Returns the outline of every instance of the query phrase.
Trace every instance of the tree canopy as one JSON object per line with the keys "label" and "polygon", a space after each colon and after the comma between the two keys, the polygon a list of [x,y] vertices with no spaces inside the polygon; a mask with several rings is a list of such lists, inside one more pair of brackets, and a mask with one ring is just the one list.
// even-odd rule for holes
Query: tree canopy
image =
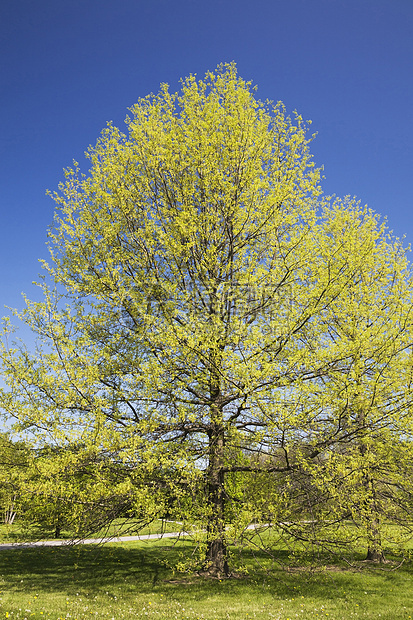
{"label": "tree canopy", "polygon": [[[3,371],[9,386],[0,396],[3,409],[46,440],[51,437],[62,446],[78,442],[116,456],[130,472],[121,482],[126,493],[137,496],[141,510],[152,510],[156,493],[160,512],[174,501],[175,508],[206,529],[204,570],[214,576],[229,575],[227,548],[231,536],[237,537],[252,520],[278,520],[286,514],[285,498],[276,482],[278,476],[305,471],[320,489],[328,478],[327,472],[351,445],[357,464],[363,461],[378,437],[390,441],[410,437],[411,325],[410,269],[400,242],[391,238],[373,213],[349,199],[333,201],[321,196],[320,175],[309,153],[308,124],[297,114],[288,117],[282,104],[263,103],[255,98],[253,86],[238,76],[234,65],[223,65],[200,81],[192,76],[183,81],[181,93],[170,93],[167,86],[136,103],[127,119],[127,134],[109,124],[93,147],[89,148],[90,171],[85,177],[75,163],[53,196],[57,206],[55,227],[50,233],[50,262],[44,263],[43,302],[28,302],[21,317],[39,337],[36,352],[8,344],[3,345]],[[242,481],[248,479],[256,484],[255,500]]]}

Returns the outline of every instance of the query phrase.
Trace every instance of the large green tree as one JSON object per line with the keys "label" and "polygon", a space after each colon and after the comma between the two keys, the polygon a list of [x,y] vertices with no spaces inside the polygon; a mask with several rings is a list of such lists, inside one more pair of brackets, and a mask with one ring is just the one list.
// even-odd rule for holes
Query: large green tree
{"label": "large green tree", "polygon": [[300,464],[289,458],[291,445],[299,443],[308,432],[311,415],[310,385],[319,386],[320,377],[341,360],[342,351],[328,359],[314,355],[328,336],[326,312],[363,266],[363,254],[348,257],[339,235],[334,238],[320,209],[319,172],[311,161],[306,125],[298,114],[288,118],[282,105],[264,104],[254,98],[252,86],[241,79],[231,64],[206,75],[205,80],[185,79],[180,94],[171,94],[165,84],[158,95],[143,99],[132,108],[125,135],[109,124],[88,154],[92,166],[85,177],[76,166],[66,171],[66,179],[54,196],[57,205],[56,227],[50,234],[51,258],[43,284],[44,302],[29,302],[21,317],[39,337],[35,354],[20,347],[3,347],[3,369],[10,389],[2,393],[2,407],[26,426],[63,445],[76,441],[115,453],[124,464],[131,463],[139,480],[157,480],[160,489],[167,485],[198,522],[205,523],[207,535],[204,569],[213,576],[229,575],[226,524],[241,529],[252,518],[251,506],[234,487],[237,474],[258,475],[271,481],[275,471],[288,471]]}

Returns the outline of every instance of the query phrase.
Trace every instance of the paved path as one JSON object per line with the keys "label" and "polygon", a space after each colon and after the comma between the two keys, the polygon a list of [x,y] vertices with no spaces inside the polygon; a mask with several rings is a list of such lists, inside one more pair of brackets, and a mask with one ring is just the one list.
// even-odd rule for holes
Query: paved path
{"label": "paved path", "polygon": [[[125,542],[147,540],[166,538],[176,538],[184,536],[190,536],[192,532],[169,532],[167,533],[152,534],[131,536],[111,537],[100,538],[80,539],[58,540],[40,541],[21,543],[4,543],[0,544],[0,550],[7,550],[19,548],[29,548],[41,546],[72,546],[75,544],[101,544],[109,542]],[[251,524],[245,529],[250,530],[260,527],[267,527],[267,523],[263,526],[259,526],[256,524]]]}
{"label": "paved path", "polygon": [[101,544],[109,542],[125,542],[156,539],[165,538],[174,538],[191,535],[189,532],[175,532],[173,533],[166,533],[116,537],[95,538],[87,539],[61,540],[38,541],[22,543],[8,543],[0,544],[0,550],[7,550],[19,548],[29,548],[41,546],[71,546],[75,544]]}

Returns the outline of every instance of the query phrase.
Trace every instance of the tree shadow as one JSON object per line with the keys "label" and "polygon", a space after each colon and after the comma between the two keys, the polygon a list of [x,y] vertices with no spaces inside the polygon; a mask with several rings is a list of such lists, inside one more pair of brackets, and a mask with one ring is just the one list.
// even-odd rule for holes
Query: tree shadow
{"label": "tree shadow", "polygon": [[[69,596],[79,593],[90,595],[104,594],[122,585],[124,596],[138,592],[144,594],[156,591],[166,596],[183,601],[191,599],[203,600],[218,593],[224,593],[229,596],[242,596],[247,591],[253,596],[270,593],[275,599],[298,596],[310,596],[314,599],[335,599],[338,590],[360,588],[360,593],[365,586],[355,573],[337,564],[335,570],[315,570],[305,565],[288,568],[288,551],[278,551],[269,563],[267,554],[245,550],[238,557],[238,565],[242,564],[246,572],[235,579],[216,580],[206,578],[196,573],[183,574],[175,572],[170,568],[184,556],[189,556],[195,549],[190,542],[174,546],[169,539],[167,544],[163,542],[125,546],[118,544],[109,544],[97,547],[89,545],[70,547],[40,547],[0,551],[0,573],[7,582],[7,589],[16,593],[28,590],[65,593]],[[378,577],[383,586],[396,578],[395,573],[382,571]],[[413,571],[411,565],[404,565],[399,572],[410,579]]]}

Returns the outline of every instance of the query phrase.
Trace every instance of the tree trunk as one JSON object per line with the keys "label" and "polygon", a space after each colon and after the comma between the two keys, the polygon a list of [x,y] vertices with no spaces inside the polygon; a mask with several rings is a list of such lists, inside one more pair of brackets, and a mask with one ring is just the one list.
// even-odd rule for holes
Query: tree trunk
{"label": "tree trunk", "polygon": [[5,511],[4,520],[5,524],[12,525],[14,521],[16,516],[15,505],[16,496],[14,496],[11,500],[9,505],[6,509]]}
{"label": "tree trunk", "polygon": [[224,430],[221,422],[216,421],[211,424],[211,431],[209,435],[209,456],[208,479],[208,502],[207,549],[205,563],[205,572],[210,576],[218,578],[229,577],[229,572],[225,534],[224,509],[225,505],[224,482]]}
{"label": "tree trunk", "polygon": [[367,496],[364,513],[367,541],[367,549],[366,560],[379,563],[386,561],[383,550],[380,527],[380,520],[376,502],[375,485],[374,479],[367,473],[363,477],[363,484],[365,488]]}
{"label": "tree trunk", "polygon": [[[209,460],[207,474],[207,513],[208,517],[207,528],[207,548],[204,567],[205,573],[212,577],[221,578],[229,576],[225,535],[225,517],[224,513],[225,503],[224,474],[225,439],[224,416],[221,388],[221,377],[222,355],[224,346],[219,329],[209,352],[209,365],[210,423],[208,431],[209,449]],[[217,285],[211,293],[209,308],[212,322],[222,326],[222,307]]]}
{"label": "tree trunk", "polygon": [[[362,510],[362,515],[364,518],[367,540],[367,549],[366,560],[376,562],[385,562],[385,558],[382,547],[379,513],[377,504],[375,488],[375,481],[367,469],[363,475],[362,483],[366,494],[366,498]],[[366,416],[363,408],[361,406],[358,413],[358,421],[360,428],[364,428],[366,421]],[[363,461],[366,457],[367,453],[367,447],[362,439],[360,439],[358,448]],[[357,392],[357,398],[360,395]]]}
{"label": "tree trunk", "polygon": [[367,551],[366,560],[374,562],[381,563],[386,561],[382,546],[380,527],[380,521],[375,504],[374,499],[370,503],[366,526],[367,540],[368,546]]}
{"label": "tree trunk", "polygon": [[379,547],[373,546],[369,546],[367,551],[366,560],[369,561],[376,563],[382,563],[386,562],[386,559],[380,545]]}
{"label": "tree trunk", "polygon": [[56,502],[55,514],[54,525],[54,538],[57,539],[61,537],[61,533],[63,522],[63,520],[61,510],[61,501],[59,496]]}
{"label": "tree trunk", "polygon": [[5,511],[5,524],[12,525],[16,516],[16,512],[12,511],[14,510],[12,509]]}

